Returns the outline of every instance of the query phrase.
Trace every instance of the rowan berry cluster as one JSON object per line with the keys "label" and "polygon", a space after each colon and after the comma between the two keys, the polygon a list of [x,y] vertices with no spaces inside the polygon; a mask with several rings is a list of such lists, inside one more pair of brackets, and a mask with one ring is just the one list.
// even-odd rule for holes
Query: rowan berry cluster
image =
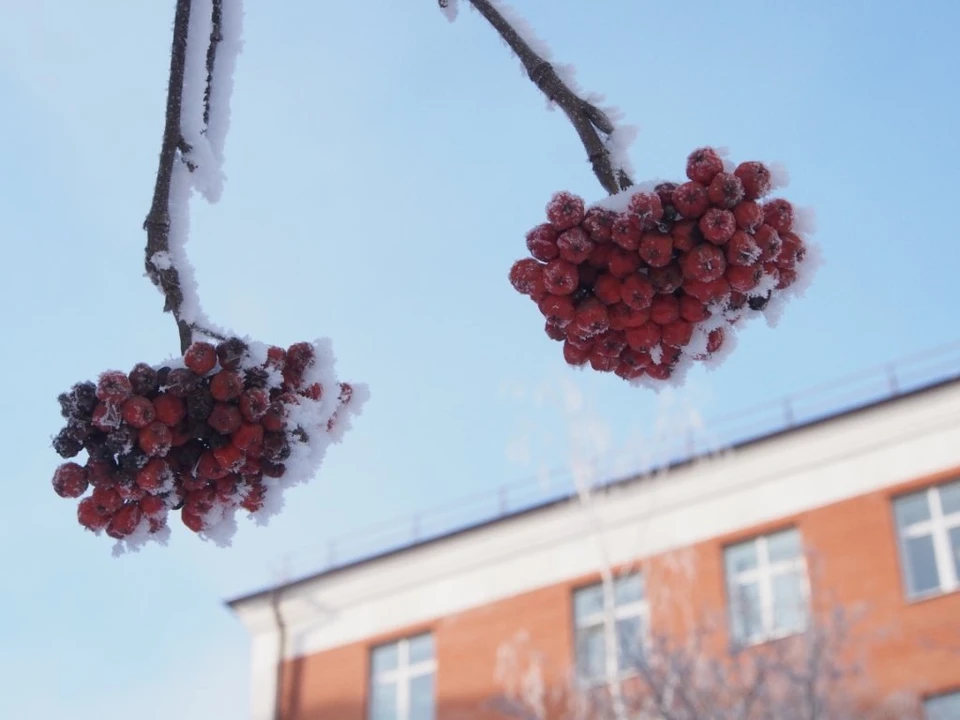
{"label": "rowan berry cluster", "polygon": [[[267,490],[285,476],[289,458],[310,441],[310,434],[333,431],[339,409],[351,401],[352,386],[340,383],[332,412],[323,395],[331,390],[315,380],[316,346],[303,342],[286,348],[270,347],[255,361],[246,342],[234,337],[215,345],[198,341],[189,347],[181,361],[157,368],[141,362],[128,373],[107,370],[95,382],[80,382],[58,398],[66,425],[52,441],[57,454],[69,461],[57,467],[53,477],[53,489],[63,498],[81,498],[77,512],[80,525],[122,541],[136,533],[156,534],[166,530],[170,511],[179,511],[181,520],[192,532],[205,532],[239,507],[253,514],[262,510]],[[85,450],[86,462],[72,461]]]}
{"label": "rowan berry cluster", "polygon": [[805,255],[805,243],[794,227],[794,207],[784,199],[761,200],[772,190],[772,172],[761,162],[744,162],[733,168],[712,148],[700,148],[689,155],[686,167],[687,183],[660,182],[649,192],[629,190],[612,199],[623,207],[620,211],[602,205],[586,208],[583,199],[568,192],[557,193],[546,206],[547,222],[532,229],[525,238],[531,257],[516,261],[508,275],[515,290],[532,298],[546,319],[545,334],[563,344],[563,356],[569,364],[614,373],[626,380],[668,381],[684,357],[703,361],[719,351],[729,333],[729,326],[748,311],[762,311],[775,293],[792,286]]}

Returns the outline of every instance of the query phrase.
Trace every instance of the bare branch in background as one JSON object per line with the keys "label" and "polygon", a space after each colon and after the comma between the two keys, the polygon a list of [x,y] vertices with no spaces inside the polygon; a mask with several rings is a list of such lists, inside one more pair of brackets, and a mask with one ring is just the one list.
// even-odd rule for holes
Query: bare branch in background
{"label": "bare branch in background", "polygon": [[[608,194],[613,195],[631,186],[633,182],[622,168],[615,167],[607,143],[601,138],[601,134],[609,139],[616,127],[607,114],[593,104],[578,96],[560,76],[552,64],[535,51],[490,0],[468,0],[498,33],[519,58],[529,78],[548,99],[562,109],[574,127],[586,151],[595,175]],[[447,0],[439,0],[440,8],[447,8]]]}

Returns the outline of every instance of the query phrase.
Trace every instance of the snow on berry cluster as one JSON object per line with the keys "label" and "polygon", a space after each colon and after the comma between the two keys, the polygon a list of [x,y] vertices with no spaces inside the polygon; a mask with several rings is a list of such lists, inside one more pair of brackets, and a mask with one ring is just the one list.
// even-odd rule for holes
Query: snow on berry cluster
{"label": "snow on berry cluster", "polygon": [[516,261],[508,275],[515,290],[532,298],[546,319],[545,334],[562,344],[567,364],[616,374],[634,384],[660,388],[669,383],[679,383],[693,361],[720,362],[733,347],[733,330],[750,314],[764,313],[772,325],[785,298],[805,290],[817,265],[800,214],[784,199],[761,200],[774,188],[774,174],[761,162],[744,162],[734,167],[711,147],[692,152],[686,163],[687,183],[660,182],[629,189],[587,208],[581,198],[565,191],[555,195],[546,207],[547,222],[532,229],[525,238],[531,257]]}
{"label": "snow on berry cluster", "polygon": [[80,382],[58,397],[67,424],[53,440],[53,448],[67,461],[86,450],[86,463],[69,461],[56,468],[52,487],[61,498],[82,498],[77,509],[79,524],[98,534],[102,531],[118,541],[115,553],[137,548],[149,539],[167,542],[169,513],[179,511],[182,522],[192,531],[225,547],[236,530],[235,513],[240,508],[262,523],[282,507],[281,491],[314,475],[330,442],[338,442],[349,426],[349,415],[357,414],[366,398],[366,387],[336,382],[329,341],[301,342],[284,349],[231,337],[217,345],[195,341],[183,356],[156,368],[141,362],[128,373],[111,370],[100,375],[97,382]]}

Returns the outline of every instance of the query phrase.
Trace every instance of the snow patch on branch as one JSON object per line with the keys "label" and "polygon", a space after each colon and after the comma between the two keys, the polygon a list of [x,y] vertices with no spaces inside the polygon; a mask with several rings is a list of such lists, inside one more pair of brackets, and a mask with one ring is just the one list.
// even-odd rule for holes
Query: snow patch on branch
{"label": "snow patch on branch", "polygon": [[207,189],[204,194],[209,203],[216,203],[220,198],[225,178],[223,167],[225,162],[224,155],[225,139],[229,129],[231,116],[230,104],[234,86],[234,74],[238,57],[243,48],[242,32],[244,15],[243,0],[222,0],[222,8],[220,25],[221,37],[216,49],[215,61],[213,66],[206,136],[212,153],[213,163],[210,168]]}
{"label": "snow patch on branch", "polygon": [[439,0],[438,4],[442,12],[450,23],[454,22],[458,15],[458,0]]}
{"label": "snow patch on branch", "polygon": [[219,196],[220,179],[215,171],[214,153],[208,138],[204,134],[204,98],[207,80],[206,59],[212,28],[212,0],[194,0],[190,12],[183,78],[180,123],[181,135],[190,148],[183,156],[184,160],[192,166],[191,184],[209,197]]}

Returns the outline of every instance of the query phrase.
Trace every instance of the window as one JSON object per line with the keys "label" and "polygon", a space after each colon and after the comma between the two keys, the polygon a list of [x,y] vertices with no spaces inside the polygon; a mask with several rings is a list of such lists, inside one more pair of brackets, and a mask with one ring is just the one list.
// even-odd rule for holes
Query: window
{"label": "window", "polygon": [[648,611],[642,575],[636,573],[615,577],[613,584],[613,617],[617,642],[617,652],[610,657],[613,667],[607,668],[607,647],[604,620],[604,590],[601,582],[574,591],[574,613],[577,673],[580,680],[589,683],[628,672],[642,650],[646,629]]}
{"label": "window", "polygon": [[894,512],[898,532],[900,549],[908,597],[914,598],[952,591],[960,588],[960,479],[951,482],[899,497],[894,500]]}
{"label": "window", "polygon": [[957,720],[960,716],[960,691],[933,697],[927,699],[924,704],[924,709],[927,720]]}
{"label": "window", "polygon": [[426,633],[374,648],[371,653],[371,667],[369,711],[370,720],[434,720],[434,679],[436,667],[432,634]]}
{"label": "window", "polygon": [[806,625],[808,587],[801,539],[798,529],[787,530],[754,538],[748,541],[729,546],[724,550],[730,609],[732,638],[735,644],[751,644],[785,636],[803,631]]}

